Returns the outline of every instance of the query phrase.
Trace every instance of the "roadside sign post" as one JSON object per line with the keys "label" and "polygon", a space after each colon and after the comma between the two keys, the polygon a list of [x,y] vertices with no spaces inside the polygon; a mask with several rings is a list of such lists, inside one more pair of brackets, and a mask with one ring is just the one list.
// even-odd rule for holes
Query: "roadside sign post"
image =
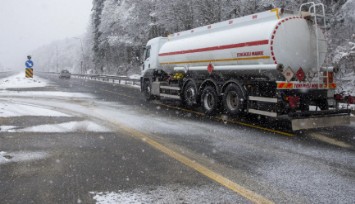
{"label": "roadside sign post", "polygon": [[25,71],[25,77],[28,78],[33,78],[33,66],[34,64],[32,60],[31,61],[31,56],[27,56],[28,59],[25,63],[26,68]]}

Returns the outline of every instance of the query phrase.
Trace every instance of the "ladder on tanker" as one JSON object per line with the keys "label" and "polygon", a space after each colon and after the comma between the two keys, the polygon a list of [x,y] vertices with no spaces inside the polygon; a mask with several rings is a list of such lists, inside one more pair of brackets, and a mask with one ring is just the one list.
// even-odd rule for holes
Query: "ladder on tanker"
{"label": "ladder on tanker", "polygon": [[[306,13],[307,17],[313,18],[314,26],[315,28],[316,46],[317,73],[318,78],[317,83],[320,84],[324,82],[322,79],[326,78],[327,90],[329,87],[329,71],[328,67],[330,66],[325,66],[325,69],[322,76],[321,74],[322,70],[321,69],[322,64],[320,64],[322,54],[325,58],[327,53],[328,52],[320,51],[321,42],[326,43],[326,39],[324,38],[320,38],[319,31],[320,28],[326,28],[326,22],[325,7],[323,3],[319,3],[309,2],[305,3],[300,6],[299,12],[302,16],[302,13]],[[305,12],[303,11],[308,8],[309,9]],[[321,22],[320,24],[318,21],[319,19]]]}

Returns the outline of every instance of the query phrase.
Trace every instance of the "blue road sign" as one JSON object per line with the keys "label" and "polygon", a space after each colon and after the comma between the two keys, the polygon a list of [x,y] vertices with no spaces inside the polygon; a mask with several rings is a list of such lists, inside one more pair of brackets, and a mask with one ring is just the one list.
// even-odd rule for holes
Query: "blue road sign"
{"label": "blue road sign", "polygon": [[25,64],[26,66],[26,68],[32,68],[34,64],[32,60],[27,60]]}

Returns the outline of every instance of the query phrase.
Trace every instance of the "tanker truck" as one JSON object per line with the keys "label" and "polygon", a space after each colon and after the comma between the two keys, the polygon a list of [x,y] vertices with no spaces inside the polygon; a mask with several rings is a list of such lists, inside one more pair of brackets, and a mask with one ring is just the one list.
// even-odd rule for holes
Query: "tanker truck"
{"label": "tanker truck", "polygon": [[271,10],[200,27],[182,32],[175,33],[166,37],[159,37],[149,40],[146,45],[144,53],[144,60],[141,70],[141,92],[147,100],[156,99],[169,99],[178,100],[185,106],[190,108],[200,106],[207,115],[221,113],[239,117],[244,117],[251,114],[282,120],[289,120],[293,131],[298,130],[348,124],[350,123],[350,111],[338,109],[335,93],[336,86],[334,75],[339,69],[324,63],[327,52],[326,40],[322,32],[322,27],[326,26],[324,5],[311,2],[301,5],[299,11],[288,11],[281,8],[275,8]]}

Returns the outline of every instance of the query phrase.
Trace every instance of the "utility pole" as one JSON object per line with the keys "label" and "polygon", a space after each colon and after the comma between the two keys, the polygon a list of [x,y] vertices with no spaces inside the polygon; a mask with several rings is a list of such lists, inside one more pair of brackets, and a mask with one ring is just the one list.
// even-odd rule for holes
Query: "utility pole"
{"label": "utility pole", "polygon": [[56,72],[59,73],[58,59],[58,47],[56,44]]}
{"label": "utility pole", "polygon": [[74,39],[79,39],[80,41],[82,54],[81,67],[81,71],[80,71],[82,75],[86,70],[83,70],[84,66],[83,68],[84,54],[82,39],[79,37],[74,37]]}

